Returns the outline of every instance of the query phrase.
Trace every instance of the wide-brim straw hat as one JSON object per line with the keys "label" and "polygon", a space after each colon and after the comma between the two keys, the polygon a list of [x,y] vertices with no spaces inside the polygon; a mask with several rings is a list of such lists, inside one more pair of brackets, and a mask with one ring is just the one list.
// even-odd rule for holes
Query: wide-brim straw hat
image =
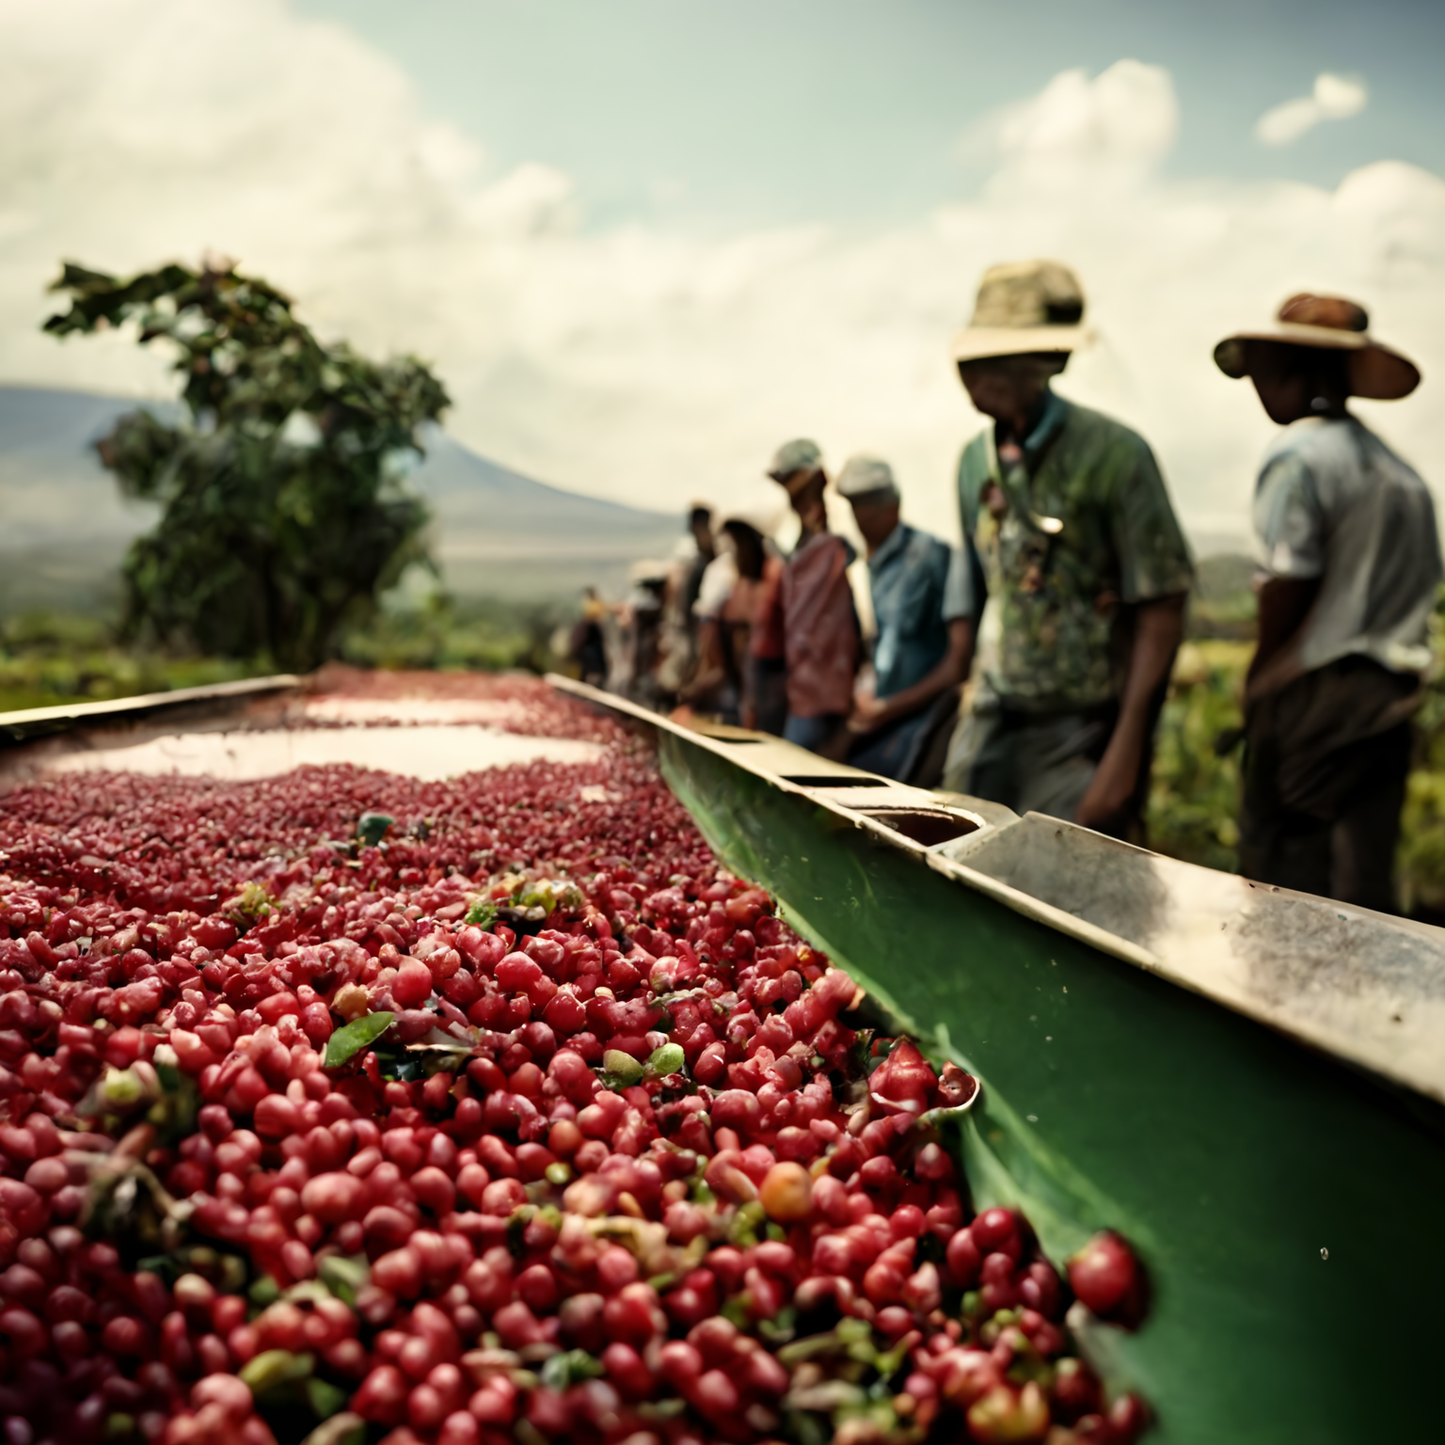
{"label": "wide-brim straw hat", "polygon": [[1418,367],[1407,357],[1375,340],[1368,333],[1368,315],[1364,308],[1344,298],[1301,293],[1281,304],[1273,329],[1236,333],[1217,344],[1213,354],[1218,367],[1228,376],[1237,379],[1250,374],[1251,344],[1260,343],[1349,352],[1348,377],[1351,394],[1366,399],[1393,400],[1406,396],[1418,386],[1421,378]]}
{"label": "wide-brim straw hat", "polygon": [[1031,353],[1069,353],[1089,343],[1093,335],[1082,323],[1085,301],[1079,280],[1070,268],[1056,261],[1034,260],[991,267],[981,281],[971,321],[952,338],[951,353],[955,363]]}

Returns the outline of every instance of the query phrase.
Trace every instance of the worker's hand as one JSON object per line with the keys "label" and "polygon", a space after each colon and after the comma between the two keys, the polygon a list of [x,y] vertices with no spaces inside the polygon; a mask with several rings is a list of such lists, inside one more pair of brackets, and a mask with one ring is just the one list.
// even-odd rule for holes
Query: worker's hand
{"label": "worker's hand", "polygon": [[1114,745],[1118,735],[1107,748],[1079,805],[1074,821],[1080,826],[1111,833],[1131,800],[1138,779],[1139,759],[1133,749]]}
{"label": "worker's hand", "polygon": [[853,711],[847,722],[848,731],[856,735],[863,735],[876,730],[886,719],[886,704],[871,694],[861,693],[855,696]]}

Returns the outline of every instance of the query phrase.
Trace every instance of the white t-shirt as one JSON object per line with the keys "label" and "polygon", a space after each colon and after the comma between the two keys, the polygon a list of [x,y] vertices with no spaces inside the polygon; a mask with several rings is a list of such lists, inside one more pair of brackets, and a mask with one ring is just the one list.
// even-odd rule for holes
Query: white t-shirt
{"label": "white t-shirt", "polygon": [[1320,591],[1304,624],[1299,663],[1308,672],[1351,654],[1364,654],[1396,672],[1422,672],[1429,666],[1428,625],[1442,576],[1441,553],[1432,498],[1418,474],[1357,419],[1306,418],[1287,427],[1266,455],[1257,484],[1253,515],[1265,569],[1275,578],[1320,579]]}
{"label": "white t-shirt", "polygon": [[694,615],[703,620],[714,619],[721,616],[739,576],[735,558],[730,550],[724,549],[708,564],[701,577],[698,597],[693,608]]}

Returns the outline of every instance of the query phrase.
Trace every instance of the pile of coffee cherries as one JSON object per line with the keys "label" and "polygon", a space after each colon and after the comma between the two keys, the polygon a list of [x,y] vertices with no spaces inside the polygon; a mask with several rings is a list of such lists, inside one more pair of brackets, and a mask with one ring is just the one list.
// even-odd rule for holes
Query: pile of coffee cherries
{"label": "pile of coffee cherries", "polygon": [[[911,1042],[871,1029],[861,991],[778,920],[767,895],[721,869],[635,739],[592,718],[608,747],[593,765],[530,764],[431,783],[345,767],[312,768],[253,783],[71,772],[0,797],[0,1405],[5,1445],[504,1445],[701,1445],[705,1442],[1132,1442],[1146,1427],[1145,1407],[1130,1394],[1109,1400],[1072,1341],[1070,1306],[1131,1329],[1141,1321],[1146,1281],[1126,1243],[1102,1233],[1059,1274],[1017,1210],[977,1213],[946,1140],[977,1084],[953,1063],[937,1071]],[[538,687],[528,704],[566,719],[574,706]]]}

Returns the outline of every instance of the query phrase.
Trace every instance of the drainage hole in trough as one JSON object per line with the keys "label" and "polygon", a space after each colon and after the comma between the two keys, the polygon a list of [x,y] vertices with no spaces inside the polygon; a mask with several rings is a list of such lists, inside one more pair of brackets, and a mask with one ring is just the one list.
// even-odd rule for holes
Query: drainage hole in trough
{"label": "drainage hole in trough", "polygon": [[891,786],[889,780],[868,775],[784,775],[783,780],[794,785],[821,788],[869,787],[874,788]]}
{"label": "drainage hole in trough", "polygon": [[864,814],[925,847],[933,847],[969,834],[977,830],[977,824],[970,820],[944,811],[899,808],[861,810]]}

